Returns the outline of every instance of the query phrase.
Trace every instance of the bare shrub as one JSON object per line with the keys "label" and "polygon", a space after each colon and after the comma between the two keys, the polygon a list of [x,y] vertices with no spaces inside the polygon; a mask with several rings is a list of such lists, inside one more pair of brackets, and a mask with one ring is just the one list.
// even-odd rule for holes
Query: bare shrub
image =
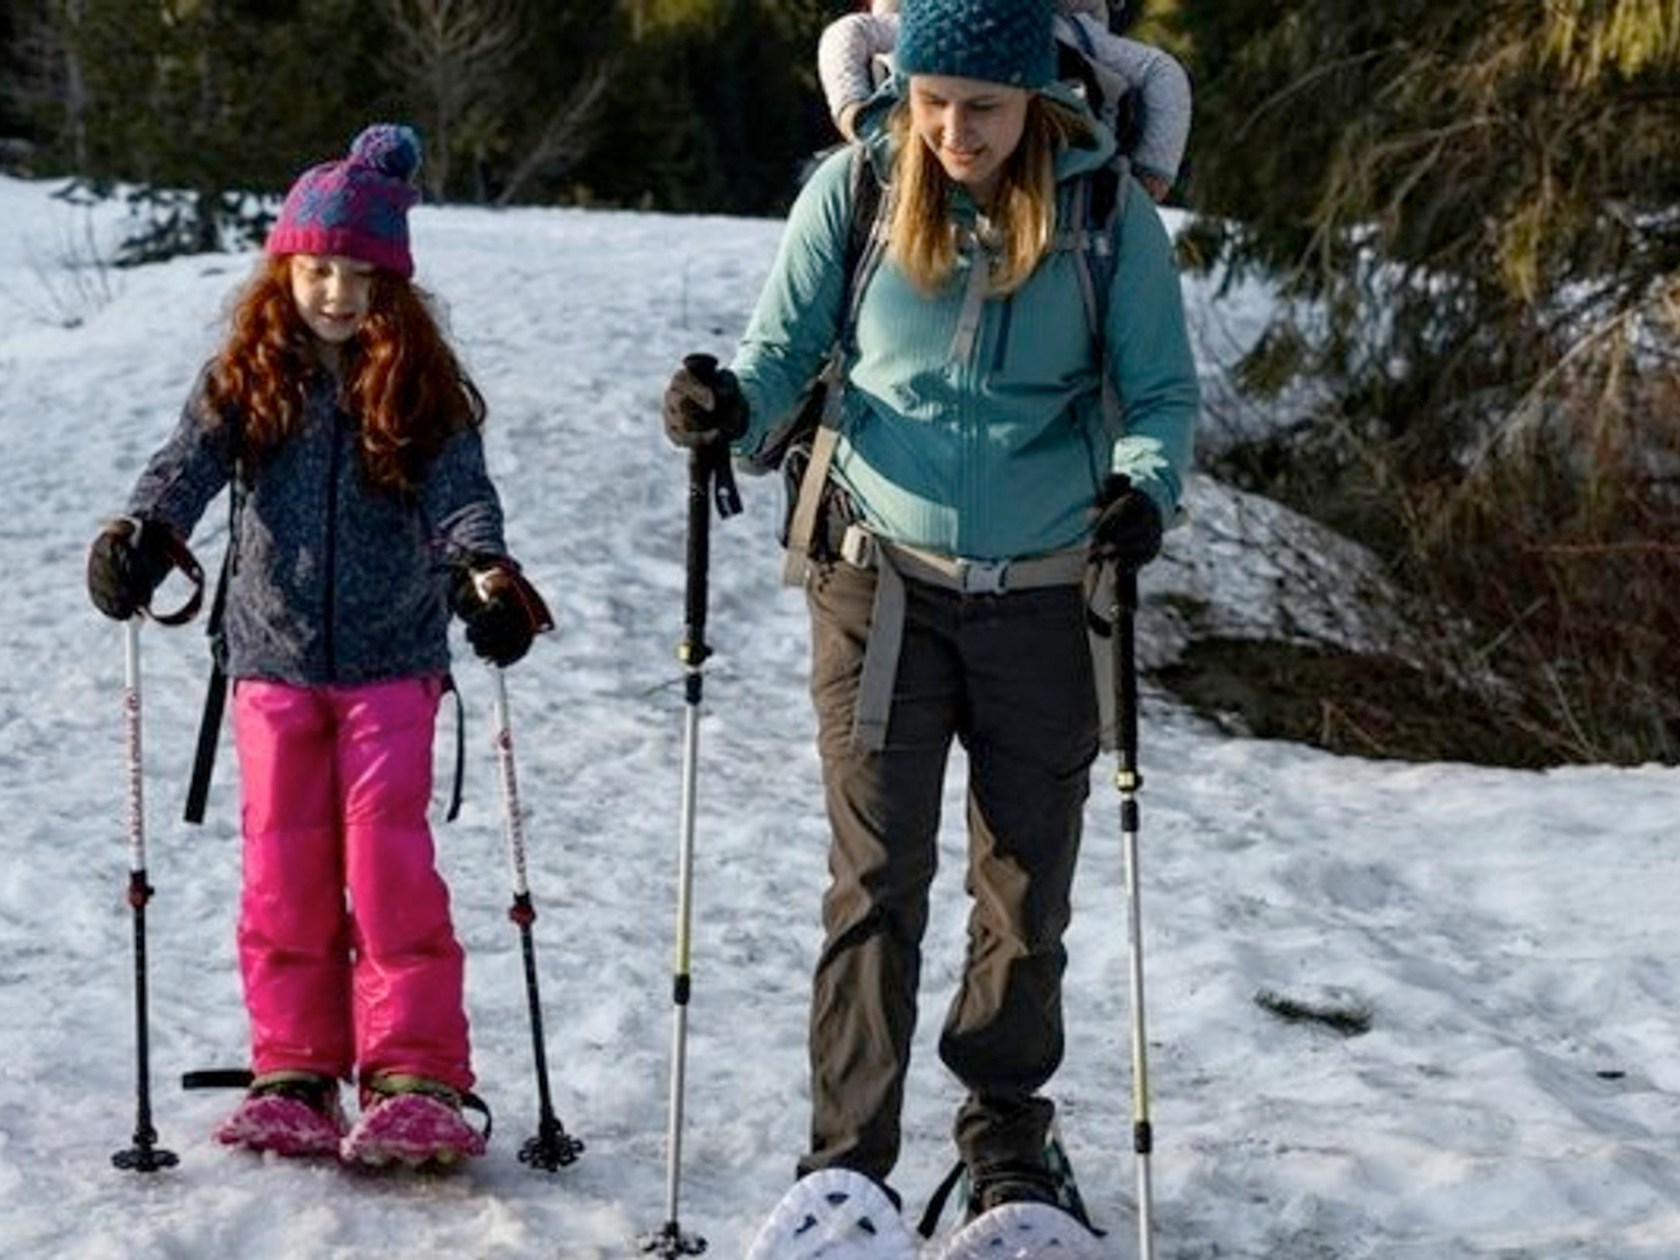
{"label": "bare shrub", "polygon": [[1573,379],[1555,387],[1518,429],[1488,450],[1460,483],[1412,486],[1405,507],[1410,553],[1406,564],[1416,589],[1467,618],[1471,634],[1438,634],[1443,663],[1519,727],[1569,761],[1627,763],[1680,760],[1680,383],[1670,371]]}
{"label": "bare shrub", "polygon": [[1,294],[42,323],[66,329],[78,327],[111,303],[118,293],[111,260],[101,243],[92,202],[72,192],[59,198],[72,208],[70,214],[55,218],[55,240],[31,242],[26,266],[33,288],[27,293],[8,287],[0,289]]}

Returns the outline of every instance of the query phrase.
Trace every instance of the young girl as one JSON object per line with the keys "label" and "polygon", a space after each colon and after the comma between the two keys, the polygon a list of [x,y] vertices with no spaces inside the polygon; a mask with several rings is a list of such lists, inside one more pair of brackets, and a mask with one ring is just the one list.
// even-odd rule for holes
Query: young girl
{"label": "young girl", "polygon": [[[447,626],[453,608],[478,654],[501,667],[519,660],[548,619],[541,601],[506,553],[499,499],[486,471],[480,433],[485,406],[415,285],[407,229],[420,143],[411,128],[377,124],[358,135],[347,158],[310,168],[291,187],[266,244],[266,258],[235,304],[227,341],[202,374],[172,435],[144,469],[125,511],[94,540],[87,573],[94,605],[119,621],[144,610],[177,547],[226,484],[234,497],[224,625],[241,787],[243,890],[237,940],[251,1035],[252,1088],[215,1134],[220,1143],[290,1156],[341,1153],[348,1161],[445,1163],[484,1152],[483,1138],[460,1112],[472,1083],[462,961],[428,823],[434,723],[449,664]],[[359,1083],[360,1118],[349,1128],[337,1097],[340,1079]]]}
{"label": "young girl", "polygon": [[[1085,53],[1094,72],[1103,77],[1104,97],[1117,100],[1130,90],[1138,93],[1140,119],[1136,141],[1130,154],[1133,173],[1157,202],[1166,198],[1176,180],[1188,136],[1191,117],[1191,88],[1181,63],[1161,49],[1110,33],[1106,21],[1108,5],[1104,0],[1059,0],[1055,29],[1059,40]],[[899,31],[899,0],[873,0],[871,11],[848,14],[826,26],[819,42],[818,69],[827,102],[837,127],[848,140],[855,140],[858,109],[877,89],[880,69],[890,62]]]}
{"label": "young girl", "polygon": [[[1014,1202],[1056,1203],[1059,1188],[1045,1146],[1055,1108],[1041,1093],[1062,1059],[1063,942],[1091,767],[1099,746],[1098,714],[1081,583],[1091,557],[1134,569],[1154,557],[1188,475],[1199,394],[1170,239],[1147,197],[1125,197],[1113,234],[1114,265],[1099,346],[1088,332],[1079,266],[1057,231],[1083,187],[1111,158],[1114,140],[1055,76],[1050,0],[905,0],[890,118],[869,152],[887,197],[885,254],[853,307],[832,463],[825,534],[843,537],[837,555],[813,559],[804,581],[811,622],[811,680],[832,844],[810,1018],[812,1127],[800,1174],[852,1170],[884,1187],[896,1163],[947,763],[954,740],[968,752],[968,956],[938,1043],[942,1059],[968,1092],[953,1125],[976,1213]],[[663,417],[670,440],[689,449],[722,442],[750,457],[800,405],[847,319],[845,251],[854,155],[836,152],[805,182],[732,368],[692,355],[669,383]],[[1106,387],[1125,405],[1119,416],[1102,404]]]}

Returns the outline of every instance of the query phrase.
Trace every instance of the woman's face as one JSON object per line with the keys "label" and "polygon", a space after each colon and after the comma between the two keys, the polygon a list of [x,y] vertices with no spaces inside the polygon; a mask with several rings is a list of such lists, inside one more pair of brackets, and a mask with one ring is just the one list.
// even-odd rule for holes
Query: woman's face
{"label": "woman's face", "polygon": [[938,159],[948,178],[964,186],[980,205],[988,204],[998,185],[1003,167],[1022,139],[1031,93],[1026,89],[976,79],[931,75],[912,75],[908,84],[912,128]]}
{"label": "woman's face", "polygon": [[344,345],[358,333],[370,312],[375,268],[370,264],[346,257],[297,254],[290,257],[291,292],[303,322],[320,341],[331,347]]}

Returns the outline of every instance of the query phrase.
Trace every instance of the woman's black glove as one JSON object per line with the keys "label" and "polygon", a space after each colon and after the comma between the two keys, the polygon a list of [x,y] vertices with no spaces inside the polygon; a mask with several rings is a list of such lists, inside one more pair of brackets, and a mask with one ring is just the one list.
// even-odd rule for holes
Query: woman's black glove
{"label": "woman's black glove", "polygon": [[1092,530],[1091,557],[1097,563],[1114,562],[1122,571],[1135,572],[1155,558],[1160,551],[1163,529],[1162,515],[1148,494],[1134,488],[1124,475],[1111,473],[1105,480],[1096,503],[1097,516]]}
{"label": "woman's black glove", "polygon": [[682,366],[673,376],[664,396],[663,412],[666,435],[676,445],[691,449],[730,442],[742,435],[747,429],[747,407],[734,374],[727,369],[719,368],[713,355],[694,354],[685,357]]}
{"label": "woman's black glove", "polygon": [[554,622],[545,602],[512,562],[504,559],[488,559],[459,568],[451,593],[451,606],[464,622],[466,636],[478,657],[504,668],[525,657],[536,635],[553,629]]}
{"label": "woman's black glove", "polygon": [[175,549],[169,527],[158,522],[143,522],[134,518],[124,518],[109,523],[93,541],[87,560],[87,584],[91,601],[102,614],[119,621],[126,621],[148,606],[157,587],[166,579],[175,563]]}

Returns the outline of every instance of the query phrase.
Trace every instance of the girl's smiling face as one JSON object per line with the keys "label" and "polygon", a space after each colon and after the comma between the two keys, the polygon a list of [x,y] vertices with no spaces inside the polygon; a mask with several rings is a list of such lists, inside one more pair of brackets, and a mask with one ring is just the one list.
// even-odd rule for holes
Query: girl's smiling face
{"label": "girl's smiling face", "polygon": [[343,346],[358,333],[370,312],[375,268],[372,264],[342,256],[295,254],[290,259],[291,292],[303,322],[320,341],[331,347]]}
{"label": "girl's smiling face", "polygon": [[979,204],[986,205],[997,188],[1004,165],[1019,144],[1023,134],[1031,93],[1026,89],[980,80],[950,76],[912,75],[909,84],[911,126],[940,163],[949,178],[965,187]]}

